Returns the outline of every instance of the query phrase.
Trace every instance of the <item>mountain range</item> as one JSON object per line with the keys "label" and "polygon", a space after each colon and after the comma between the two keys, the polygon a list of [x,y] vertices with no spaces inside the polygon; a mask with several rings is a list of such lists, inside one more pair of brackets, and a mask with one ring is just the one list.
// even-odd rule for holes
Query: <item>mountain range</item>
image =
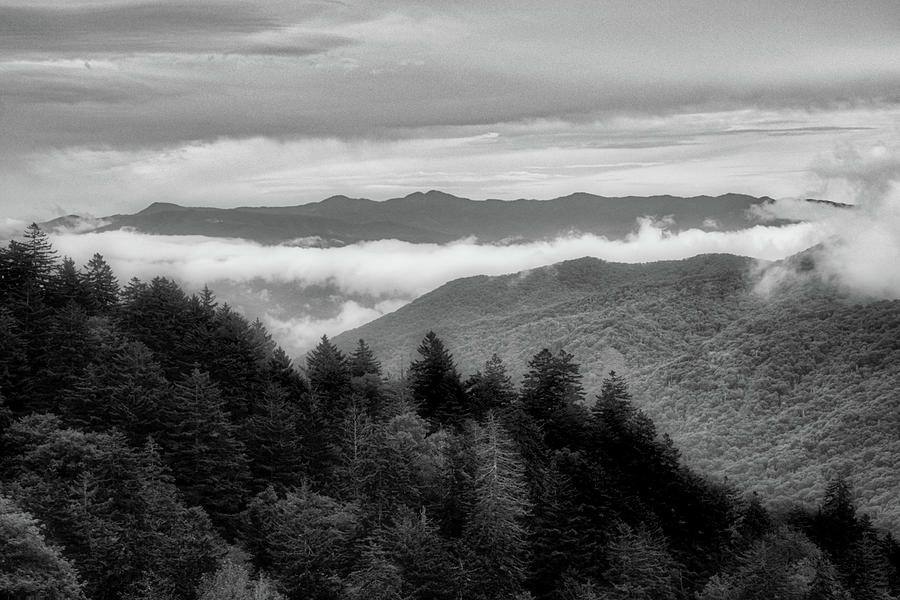
{"label": "mountain range", "polygon": [[[900,527],[900,476],[895,467],[900,443],[900,301],[870,301],[858,298],[816,279],[815,249],[779,264],[728,255],[704,255],[685,260],[639,264],[615,264],[588,257],[511,275],[455,280],[370,323],[334,338],[338,345],[347,349],[363,337],[393,372],[400,372],[417,356],[416,347],[426,332],[433,329],[451,350],[463,374],[479,371],[495,352],[515,376],[527,372],[527,361],[543,347],[571,352],[580,365],[589,398],[598,392],[601,379],[611,369],[627,377],[636,401],[683,452],[690,465],[779,501],[816,502],[828,477],[844,473],[855,483],[861,506],[883,525]],[[763,272],[787,264],[795,275],[768,295],[755,290]]]}
{"label": "mountain range", "polygon": [[291,243],[301,245],[339,246],[366,240],[395,239],[416,243],[443,243],[470,236],[486,242],[546,239],[572,232],[589,233],[616,239],[623,238],[633,230],[637,219],[647,217],[667,221],[673,231],[694,228],[726,231],[740,229],[759,223],[758,210],[774,200],[738,194],[689,197],[659,196],[614,198],[578,193],[550,200],[476,201],[432,190],[382,201],[334,196],[320,202],[281,207],[204,208],[158,202],[135,214],[118,214],[96,219],[70,215],[43,223],[46,230],[71,229],[99,232],[127,228],[148,234],[195,235],[243,238],[266,244]]}

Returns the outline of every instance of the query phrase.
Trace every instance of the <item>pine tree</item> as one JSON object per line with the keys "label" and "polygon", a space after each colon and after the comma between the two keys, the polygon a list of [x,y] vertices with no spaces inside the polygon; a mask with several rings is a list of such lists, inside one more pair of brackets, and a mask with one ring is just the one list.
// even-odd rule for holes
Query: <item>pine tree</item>
{"label": "pine tree", "polygon": [[432,330],[427,334],[418,348],[418,352],[421,358],[410,365],[409,374],[409,384],[413,400],[417,406],[420,414],[436,428],[443,426],[460,427],[464,420],[472,416],[471,409],[454,362],[450,354],[445,348],[442,342]]}
{"label": "pine tree", "polygon": [[313,465],[313,474],[320,482],[329,481],[332,477],[332,471],[340,463],[342,431],[351,409],[351,379],[346,356],[328,340],[327,336],[323,336],[320,342],[307,356],[307,375],[310,389],[309,400],[310,409],[307,419],[307,439],[316,459]]}
{"label": "pine tree", "polygon": [[201,574],[210,568],[220,546],[202,509],[186,509],[180,502],[179,494],[166,473],[152,443],[141,450],[129,447],[120,434],[86,433],[61,427],[58,418],[46,415],[32,415],[15,422],[4,436],[3,476],[21,506],[39,518],[46,526],[48,535],[62,545],[66,556],[76,564],[89,597],[98,600],[116,600],[129,591],[131,583],[150,578],[151,571],[183,595],[192,592]]}
{"label": "pine tree", "polygon": [[645,528],[634,530],[627,526],[621,525],[617,536],[609,543],[608,554],[611,565],[605,572],[605,580],[609,582],[611,587],[606,596],[612,600],[676,600],[680,585],[680,577],[679,566],[670,554],[664,539],[660,532],[653,532]]}
{"label": "pine tree", "polygon": [[406,508],[402,508],[395,513],[391,522],[385,524],[374,532],[373,539],[383,551],[386,559],[398,569],[403,582],[402,595],[419,600],[449,600],[460,597],[462,593],[461,584],[462,574],[458,560],[452,555],[447,542],[440,536],[437,525],[428,517],[425,508],[416,511]]}
{"label": "pine tree", "polygon": [[26,263],[30,273],[30,277],[36,293],[43,294],[49,290],[51,281],[56,267],[58,256],[50,241],[48,236],[35,222],[26,228],[24,235],[24,242]]}
{"label": "pine tree", "polygon": [[321,410],[335,418],[338,422],[342,422],[349,405],[350,371],[347,358],[324,334],[318,345],[307,354],[307,375],[311,391],[314,395]]}
{"label": "pine tree", "polygon": [[517,396],[510,377],[501,358],[495,353],[484,365],[484,371],[475,373],[466,382],[464,387],[470,399],[476,418],[483,419],[489,411],[501,412],[507,410]]}
{"label": "pine tree", "polygon": [[88,291],[83,283],[73,260],[67,256],[57,268],[52,283],[49,304],[55,308],[60,308],[69,303],[73,303],[85,309],[88,309]]}
{"label": "pine tree", "polygon": [[561,349],[555,357],[546,347],[533,357],[528,363],[529,369],[523,380],[521,395],[522,409],[544,430],[545,442],[552,449],[564,447],[581,428],[584,421],[583,409],[580,404],[584,396],[578,364],[574,362],[573,355]]}
{"label": "pine tree", "polygon": [[801,534],[783,527],[767,534],[752,545],[750,549],[738,557],[736,566],[728,572],[717,574],[708,581],[698,598],[702,600],[729,600],[736,599],[759,600],[779,599],[788,600],[850,600],[850,596],[840,584],[834,567],[817,547]]}
{"label": "pine tree", "polygon": [[32,362],[32,368],[35,372],[27,387],[29,398],[28,410],[61,414],[60,400],[74,385],[91,359],[99,350],[98,340],[92,333],[87,314],[80,306],[71,303],[49,316],[45,325],[40,347]]}
{"label": "pine tree", "polygon": [[89,307],[91,314],[107,314],[111,308],[117,305],[119,298],[119,284],[111,268],[100,253],[95,253],[88,262],[81,276],[83,284],[87,291]]}
{"label": "pine tree", "polygon": [[829,481],[822,503],[815,518],[813,533],[815,540],[828,554],[846,581],[852,569],[853,549],[862,539],[863,531],[856,514],[856,509],[850,484],[844,477],[838,476]]}
{"label": "pine tree", "polygon": [[0,598],[26,598],[45,597],[63,600],[84,600],[84,595],[75,569],[62,555],[59,549],[47,543],[39,525],[33,516],[17,507],[10,499],[0,495],[0,567]]}
{"label": "pine tree", "polygon": [[176,384],[171,404],[162,410],[162,427],[159,441],[164,450],[165,460],[172,470],[175,480],[189,505],[200,505],[209,513],[213,521],[230,529],[236,524],[232,521],[241,508],[245,482],[248,478],[247,463],[244,453],[244,445],[236,439],[233,427],[228,420],[218,388],[205,373],[196,370]]}
{"label": "pine tree", "polygon": [[142,444],[149,435],[158,433],[161,429],[160,410],[170,404],[171,389],[149,349],[141,342],[128,342],[112,332],[108,331],[92,361],[64,396],[64,413],[69,421],[85,429],[100,431],[114,427],[127,435],[133,444]]}
{"label": "pine tree", "polygon": [[214,572],[206,574],[201,581],[197,589],[197,600],[284,600],[283,596],[278,592],[274,584],[263,575],[253,578],[249,570],[244,565],[225,559]]}
{"label": "pine tree", "polygon": [[126,334],[145,344],[153,353],[163,370],[167,378],[173,381],[186,374],[193,368],[193,364],[185,364],[183,339],[192,326],[189,301],[182,289],[173,281],[157,276],[149,284],[133,279],[122,292],[122,303],[118,312],[117,326]]}
{"label": "pine tree", "polygon": [[290,401],[285,391],[279,386],[270,384],[264,392],[262,400],[253,415],[245,422],[242,435],[246,441],[247,451],[255,491],[263,490],[267,485],[274,485],[286,488],[299,486],[308,468],[301,436],[301,426],[298,406]]}
{"label": "pine tree", "polygon": [[489,599],[511,596],[521,589],[526,573],[526,545],[528,533],[525,526],[525,520],[530,510],[523,466],[511,443],[493,416],[489,415],[484,425],[476,430],[474,453],[476,464],[473,480],[474,502],[468,514],[462,543],[471,554],[468,570],[469,587],[466,597]]}
{"label": "pine tree", "polygon": [[353,377],[362,377],[369,374],[381,377],[382,373],[381,365],[370,348],[363,339],[360,339],[356,348],[352,354],[349,361],[350,375]]}
{"label": "pine tree", "polygon": [[10,309],[4,306],[0,306],[0,392],[6,396],[10,409],[20,413],[23,407],[24,391],[30,371],[30,366],[26,336],[19,321]]}
{"label": "pine tree", "polygon": [[258,520],[263,529],[259,532],[271,563],[271,573],[282,585],[290,598],[327,599],[337,599],[352,569],[354,548],[360,534],[360,525],[356,507],[313,492],[305,486],[298,490],[287,492],[284,497],[269,505]]}
{"label": "pine tree", "polygon": [[385,552],[377,543],[370,543],[363,549],[361,558],[356,569],[349,575],[346,585],[344,596],[347,600],[412,600],[411,596],[405,593],[405,586],[402,576],[398,567],[390,561]]}

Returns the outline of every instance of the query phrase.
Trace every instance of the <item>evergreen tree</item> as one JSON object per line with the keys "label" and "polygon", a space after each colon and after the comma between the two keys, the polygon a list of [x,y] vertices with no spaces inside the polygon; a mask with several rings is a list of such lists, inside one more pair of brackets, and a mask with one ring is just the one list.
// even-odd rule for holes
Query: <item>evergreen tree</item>
{"label": "evergreen tree", "polygon": [[10,427],[4,437],[5,459],[0,473],[18,504],[40,519],[47,527],[47,535],[63,546],[64,553],[74,564],[85,581],[87,596],[97,600],[116,600],[131,592],[134,583],[156,573],[173,590],[188,594],[193,591],[201,574],[210,568],[220,546],[204,513],[198,509],[190,510],[181,505],[178,492],[163,469],[153,444],[139,450],[128,447],[120,435],[87,433],[61,428],[58,418],[45,415],[32,415],[21,419]]}
{"label": "evergreen tree", "polygon": [[850,596],[840,584],[834,567],[817,547],[802,535],[785,528],[780,528],[768,534],[762,539],[754,543],[750,549],[739,557],[735,568],[728,573],[721,573],[711,578],[699,596],[699,600],[769,600],[773,599],[794,600],[850,600]]}
{"label": "evergreen tree", "polygon": [[172,470],[175,480],[189,504],[202,506],[214,521],[230,530],[236,524],[232,521],[241,508],[244,491],[243,487],[248,478],[247,463],[244,453],[244,445],[236,439],[233,427],[227,419],[218,387],[205,374],[195,369],[192,374],[175,384],[171,404],[162,411],[162,428],[160,434],[160,443],[164,450],[164,458]]}
{"label": "evergreen tree", "polygon": [[7,598],[52,598],[62,600],[84,600],[84,595],[75,569],[62,555],[58,549],[47,543],[38,523],[30,514],[20,509],[9,499],[0,494],[0,562],[0,596]]}
{"label": "evergreen tree", "polygon": [[320,481],[328,481],[332,476],[332,470],[339,464],[342,451],[341,444],[343,427],[351,410],[351,379],[346,356],[328,340],[327,336],[323,336],[320,342],[307,356],[307,375],[310,388],[308,426],[306,431],[310,445],[318,460],[313,465],[313,475]]}
{"label": "evergreen tree", "polygon": [[272,353],[269,347],[271,340],[266,338],[268,334],[252,325],[241,315],[233,311],[226,305],[217,308],[208,319],[204,308],[194,316],[195,321],[185,333],[180,341],[179,359],[184,367],[198,368],[207,372],[220,387],[227,412],[237,424],[253,414],[254,402],[264,394],[266,372]]}
{"label": "evergreen tree", "polygon": [[605,571],[605,578],[611,588],[607,592],[606,597],[612,600],[676,600],[680,591],[680,576],[679,567],[670,554],[661,534],[652,532],[644,528],[633,530],[627,526],[622,526],[617,535],[610,543],[607,551],[611,566]]}
{"label": "evergreen tree", "polygon": [[27,342],[25,334],[19,321],[10,309],[4,306],[0,306],[0,392],[6,396],[11,410],[15,412],[21,412],[24,399],[23,394],[30,372],[30,367]]}
{"label": "evergreen tree", "polygon": [[65,394],[70,392],[92,357],[98,353],[99,347],[98,341],[92,333],[87,315],[81,307],[73,303],[69,303],[63,308],[48,316],[40,348],[32,363],[32,369],[36,372],[27,385],[30,411],[61,413],[60,401]]}
{"label": "evergreen tree", "polygon": [[264,392],[262,400],[254,413],[245,423],[242,435],[246,441],[247,450],[255,491],[263,490],[268,484],[287,488],[299,485],[308,469],[307,460],[304,454],[304,444],[301,434],[299,407],[290,401],[285,391],[279,386],[270,384]]}
{"label": "evergreen tree", "polygon": [[826,551],[846,582],[853,568],[853,553],[856,546],[861,542],[864,532],[857,517],[852,491],[849,483],[842,475],[829,480],[822,503],[814,520],[812,534],[816,542]]}
{"label": "evergreen tree", "polygon": [[398,567],[390,562],[382,548],[375,543],[370,543],[363,550],[361,560],[355,570],[349,574],[344,596],[348,600],[412,600],[412,597],[404,593],[406,587]]}
{"label": "evergreen tree", "polygon": [[57,252],[53,248],[48,236],[35,222],[26,228],[23,238],[25,266],[28,270],[28,283],[33,286],[32,291],[37,295],[42,296],[50,291],[52,281],[58,258]]}
{"label": "evergreen tree", "polygon": [[94,354],[94,358],[64,396],[64,413],[69,421],[83,428],[98,431],[114,427],[127,435],[134,445],[142,445],[149,435],[159,433],[161,429],[160,410],[170,404],[171,387],[164,377],[150,350],[141,342],[128,342],[113,332],[104,332],[100,350]]}
{"label": "evergreen tree", "polygon": [[418,352],[421,358],[411,363],[409,371],[409,384],[413,400],[417,406],[420,414],[436,428],[443,426],[460,427],[464,420],[473,416],[455,365],[451,356],[434,332],[430,330],[418,348]]}
{"label": "evergreen tree", "polygon": [[317,408],[328,414],[338,423],[342,422],[349,405],[350,373],[347,357],[324,335],[319,343],[307,356],[307,375],[311,392],[316,397]]}
{"label": "evergreen tree", "polygon": [[381,377],[382,373],[381,365],[370,348],[363,339],[360,339],[356,348],[350,357],[349,363],[350,373],[351,377],[362,377],[369,374]]}
{"label": "evergreen tree", "polygon": [[403,582],[401,595],[418,600],[449,600],[459,597],[462,592],[461,585],[462,573],[457,560],[453,557],[446,541],[440,536],[437,526],[428,518],[424,508],[418,512],[405,508],[396,512],[391,523],[387,523],[373,534],[373,539],[383,551],[385,559],[397,568]]}
{"label": "evergreen tree", "polygon": [[189,300],[178,284],[165,278],[156,277],[149,284],[133,279],[122,292],[122,304],[117,312],[118,316],[117,324],[124,333],[145,344],[152,352],[162,368],[167,378],[173,381],[186,374],[193,368],[193,364],[185,365],[183,339],[192,326]]}
{"label": "evergreen tree", "polygon": [[95,253],[85,267],[81,276],[81,280],[86,291],[89,310],[92,314],[106,314],[118,303],[119,295],[119,284],[111,268],[100,253]]}
{"label": "evergreen tree", "polygon": [[573,360],[573,355],[561,349],[555,357],[546,347],[533,357],[528,363],[529,369],[523,380],[521,395],[522,409],[544,430],[545,442],[550,448],[564,447],[581,428],[584,421],[583,409],[579,403],[585,398],[578,366]]}
{"label": "evergreen tree", "polygon": [[513,597],[521,588],[525,578],[527,533],[525,521],[530,509],[524,475],[524,468],[511,443],[493,416],[489,415],[484,426],[476,430],[474,453],[476,464],[473,480],[474,490],[474,501],[469,511],[462,542],[471,556],[467,570],[469,586],[465,597],[491,599]]}
{"label": "evergreen tree", "polygon": [[576,566],[585,562],[582,558],[584,553],[580,546],[583,532],[579,530],[579,523],[576,517],[578,506],[574,490],[568,477],[561,472],[557,463],[553,461],[530,477],[533,508],[529,519],[531,558],[528,587],[540,598],[553,597],[565,573]]}
{"label": "evergreen tree", "polygon": [[489,411],[501,412],[507,409],[516,398],[516,393],[510,377],[501,359],[496,353],[485,363],[483,372],[477,372],[468,379],[464,386],[473,408],[473,412],[478,419],[483,419]]}
{"label": "evergreen tree", "polygon": [[201,581],[197,589],[197,600],[283,600],[283,596],[277,591],[275,583],[261,575],[257,578],[253,578],[249,570],[243,565],[226,559],[219,566],[215,572],[206,574]]}
{"label": "evergreen tree", "polygon": [[89,304],[88,297],[88,291],[83,283],[73,260],[67,255],[57,267],[48,304],[55,308],[59,308],[70,303],[76,304],[86,310]]}
{"label": "evergreen tree", "polygon": [[338,600],[354,563],[355,546],[360,532],[359,518],[356,507],[313,492],[304,486],[298,490],[289,492],[274,502],[259,506],[255,520],[261,527],[258,533],[271,563],[271,574],[282,583],[289,599]]}

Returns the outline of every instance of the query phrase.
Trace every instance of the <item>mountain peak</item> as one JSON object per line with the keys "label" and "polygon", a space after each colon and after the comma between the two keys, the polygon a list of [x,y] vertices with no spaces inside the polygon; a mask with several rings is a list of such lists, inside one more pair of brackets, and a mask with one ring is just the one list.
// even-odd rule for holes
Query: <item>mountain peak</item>
{"label": "mountain peak", "polygon": [[185,207],[173,203],[165,202],[154,202],[138,213],[144,215],[173,210],[185,210]]}
{"label": "mountain peak", "polygon": [[402,200],[413,201],[424,201],[428,202],[452,200],[457,201],[467,201],[467,199],[437,190],[432,189],[425,192],[418,191],[403,197]]}

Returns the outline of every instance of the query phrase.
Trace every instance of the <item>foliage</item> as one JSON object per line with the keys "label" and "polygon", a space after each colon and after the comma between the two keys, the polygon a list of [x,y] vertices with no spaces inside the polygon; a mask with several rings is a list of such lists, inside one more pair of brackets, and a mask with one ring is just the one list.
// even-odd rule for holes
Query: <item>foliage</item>
{"label": "foliage", "polygon": [[58,598],[62,600],[83,600],[84,596],[76,572],[68,561],[63,557],[58,549],[47,543],[38,522],[28,513],[21,510],[11,500],[0,495],[0,578],[0,596],[12,598],[20,598],[40,596]]}
{"label": "foliage", "polygon": [[[853,303],[810,281],[765,302],[746,295],[745,261],[723,256],[644,266],[574,261],[512,278],[464,280],[450,286],[467,295],[460,301],[430,295],[456,323],[450,340],[470,339],[460,364],[434,331],[424,337],[404,380],[391,377],[364,340],[348,356],[327,337],[307,356],[305,378],[260,324],[217,302],[209,288],[190,296],[170,279],[133,280],[120,291],[113,273],[98,254],[80,271],[71,260],[59,260],[40,228],[31,227],[25,239],[0,250],[0,579],[1,595],[121,600],[300,599],[386,598],[407,600],[653,598],[678,600],[762,598],[889,599],[900,594],[900,545],[871,520],[868,508],[876,505],[878,524],[893,514],[897,413],[894,390],[897,320],[893,303]],[[812,462],[774,460],[766,439],[790,440],[798,425],[822,428],[831,438],[801,442],[825,458],[829,482]],[[689,463],[757,484],[753,494],[691,469]],[[786,505],[788,487],[804,486],[800,505]],[[699,441],[686,424],[699,425],[698,431],[728,434]],[[466,311],[478,309],[479,321],[464,329]],[[848,366],[833,355],[853,348]],[[778,481],[774,498],[759,481]],[[479,369],[463,379],[458,364]],[[538,337],[549,343],[533,356]],[[775,499],[785,510],[769,511]]]}

